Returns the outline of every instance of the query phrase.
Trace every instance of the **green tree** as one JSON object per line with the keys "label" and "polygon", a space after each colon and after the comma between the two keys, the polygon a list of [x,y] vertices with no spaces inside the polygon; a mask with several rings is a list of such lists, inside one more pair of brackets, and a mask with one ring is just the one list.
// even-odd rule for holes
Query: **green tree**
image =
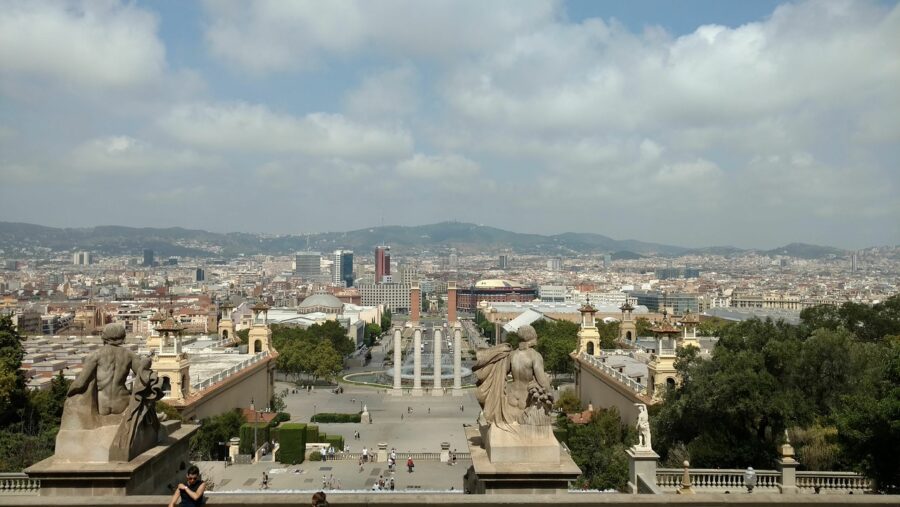
{"label": "green tree", "polygon": [[239,437],[240,428],[245,422],[243,415],[237,411],[229,411],[222,414],[201,420],[200,429],[192,437],[190,443],[191,455],[199,460],[221,460],[227,456],[227,448],[219,443],[226,443],[233,437]]}
{"label": "green tree", "polygon": [[615,408],[595,410],[590,423],[580,425],[572,423],[565,417],[559,417],[558,422],[575,463],[581,468],[582,475],[576,483],[594,489],[624,491],[627,485],[628,467],[625,449],[636,441],[635,430],[623,423],[619,414]]}
{"label": "green tree", "polygon": [[598,319],[596,323],[600,337],[600,349],[614,349],[619,348],[618,340],[619,334],[619,322],[615,321],[608,322],[608,323]]}
{"label": "green tree", "polygon": [[795,373],[799,366],[802,344],[795,327],[780,322],[749,320],[727,328],[709,360],[697,360],[696,349],[682,352],[677,365],[684,381],[681,386],[667,392],[664,404],[654,422],[657,447],[664,461],[669,450],[681,443],[686,446],[695,467],[771,467],[785,427],[808,424],[812,419],[813,405],[803,393]]}
{"label": "green tree", "polygon": [[577,333],[580,325],[566,321],[554,321],[540,320],[532,324],[538,336],[538,341],[536,349],[543,357],[546,370],[555,374],[570,373],[574,371],[574,364],[569,354],[575,350],[577,345]]}
{"label": "green tree", "polygon": [[836,423],[838,431],[838,440],[856,469],[875,480],[876,489],[883,492],[900,492],[900,441],[900,336],[886,337],[886,342],[862,373],[860,380],[860,388],[853,393],[843,395],[836,412]]}
{"label": "green tree", "polygon": [[331,344],[333,349],[342,356],[346,356],[354,352],[356,348],[353,342],[348,338],[346,330],[336,321],[327,321],[321,324],[316,324],[308,328],[309,333],[315,338],[328,340]]}
{"label": "green tree", "polygon": [[636,336],[641,337],[652,336],[652,331],[653,325],[647,318],[643,317],[639,317],[635,320]]}
{"label": "green tree", "polygon": [[575,393],[573,389],[564,389],[561,393],[558,400],[554,403],[555,408],[566,414],[577,413],[583,410],[581,401]]}
{"label": "green tree", "polygon": [[320,342],[313,351],[312,356],[313,369],[312,372],[316,378],[322,378],[330,380],[342,371],[342,358],[340,354],[336,352],[328,342]]}
{"label": "green tree", "polygon": [[392,325],[392,316],[391,312],[389,308],[385,308],[382,313],[381,318],[380,326],[382,330],[389,330]]}
{"label": "green tree", "polygon": [[367,346],[371,347],[382,333],[382,329],[379,324],[372,323],[366,324],[365,335],[365,342]]}
{"label": "green tree", "polygon": [[0,427],[4,427],[22,418],[21,410],[26,402],[25,380],[23,373],[19,369],[24,353],[21,341],[22,339],[9,316],[0,316]]}
{"label": "green tree", "polygon": [[249,329],[243,329],[241,330],[237,330],[235,333],[238,337],[240,339],[240,343],[246,346],[249,342]]}

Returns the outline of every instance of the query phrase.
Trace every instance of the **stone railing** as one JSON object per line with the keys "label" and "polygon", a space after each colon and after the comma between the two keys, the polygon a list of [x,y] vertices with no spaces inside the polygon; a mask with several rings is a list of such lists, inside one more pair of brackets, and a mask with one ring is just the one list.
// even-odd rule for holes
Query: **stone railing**
{"label": "stone railing", "polygon": [[852,472],[804,471],[798,471],[796,474],[796,485],[802,492],[809,493],[853,493],[858,494],[872,491],[872,481],[864,476]]}
{"label": "stone railing", "polygon": [[[744,480],[745,470],[737,469],[699,469],[691,468],[689,471],[692,487],[695,491],[714,492],[722,492],[726,491],[735,492],[745,491]],[[684,469],[657,469],[656,477],[657,484],[663,491],[670,492],[679,489],[683,477]],[[771,470],[756,470],[757,483],[753,491],[778,492],[777,486],[781,473]]]}
{"label": "stone railing", "polygon": [[38,495],[40,488],[40,480],[29,478],[25,473],[0,473],[0,496],[11,495]]}
{"label": "stone railing", "polygon": [[269,355],[269,351],[264,351],[258,353],[251,357],[231,367],[201,381],[195,382],[191,384],[192,391],[195,393],[211,387],[216,384],[252,365],[257,363],[261,360]]}
{"label": "stone railing", "polygon": [[[796,473],[796,487],[803,493],[816,493],[816,487],[819,493],[850,493],[861,494],[871,492],[872,482],[863,476],[850,472],[806,471]],[[729,492],[733,493],[747,491],[744,482],[744,469],[695,469],[688,469],[693,490],[700,492]],[[684,470],[671,468],[657,469],[656,478],[658,487],[665,492],[676,492],[681,486]],[[777,493],[781,474],[774,470],[756,470],[757,483],[753,491]]]}
{"label": "stone railing", "polygon": [[635,392],[642,395],[647,395],[647,387],[615,369],[602,361],[597,357],[582,353],[580,357],[587,362],[601,371],[608,376],[619,382]]}
{"label": "stone railing", "polygon": [[[754,495],[715,494],[703,493],[689,496],[675,495],[644,495],[610,494],[596,492],[573,494],[515,494],[473,495],[411,491],[348,493],[328,491],[329,503],[343,507],[388,507],[424,505],[431,507],[494,507],[499,506],[546,507],[651,507],[701,505],[709,507],[762,506],[796,507],[851,506],[896,506],[900,500],[899,496],[879,495],[849,495],[837,496],[752,494]],[[153,496],[42,497],[24,496],[4,497],[0,502],[4,507],[46,506],[111,507],[157,507],[168,503],[171,496]],[[231,494],[211,492],[208,503],[209,507],[239,507],[257,505],[269,507],[292,507],[309,504],[312,491],[277,493],[270,491],[246,492]]]}

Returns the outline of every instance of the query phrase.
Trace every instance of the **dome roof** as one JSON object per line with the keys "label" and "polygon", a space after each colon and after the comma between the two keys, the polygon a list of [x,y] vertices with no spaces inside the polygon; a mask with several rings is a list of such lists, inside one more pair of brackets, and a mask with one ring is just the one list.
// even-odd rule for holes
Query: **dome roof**
{"label": "dome roof", "polygon": [[338,311],[342,309],[344,303],[336,297],[330,294],[315,294],[304,299],[299,305],[299,309],[322,308],[330,308]]}
{"label": "dome roof", "polygon": [[524,287],[520,284],[512,281],[499,279],[483,279],[485,280],[480,280],[475,283],[475,288],[489,289],[512,288],[520,288]]}

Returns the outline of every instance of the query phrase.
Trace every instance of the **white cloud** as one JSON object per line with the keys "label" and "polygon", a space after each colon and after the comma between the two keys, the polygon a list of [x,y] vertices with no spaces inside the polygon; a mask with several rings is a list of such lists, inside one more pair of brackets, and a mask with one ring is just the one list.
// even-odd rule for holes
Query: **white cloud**
{"label": "white cloud", "polygon": [[421,99],[418,92],[419,76],[413,65],[407,64],[402,66],[366,76],[359,87],[350,91],[345,98],[345,106],[348,112],[354,116],[367,117],[397,118],[409,116],[419,109]]}
{"label": "white cloud", "polygon": [[153,15],[131,4],[120,5],[116,2],[49,2],[37,1],[4,1],[0,14],[0,72],[7,80],[14,76],[48,78],[63,83],[84,87],[115,88],[131,87],[160,79],[166,67],[165,47],[157,37],[157,20]]}
{"label": "white cloud", "polygon": [[186,170],[207,169],[222,163],[217,157],[202,155],[194,151],[181,149],[163,149],[141,140],[125,135],[100,138],[87,141],[74,149],[69,159],[71,166],[78,171],[117,174],[143,174],[171,170]]}
{"label": "white cloud", "polygon": [[552,18],[558,11],[557,3],[534,0],[499,1],[495,2],[435,0],[425,4],[415,0],[309,2],[288,2],[277,0],[262,0],[253,3],[212,1],[205,2],[209,23],[206,36],[212,54],[240,68],[259,73],[313,68],[325,58],[346,55],[356,51],[377,51],[387,54],[402,54],[408,56],[440,59],[479,52],[494,46],[518,32],[525,31]]}
{"label": "white cloud", "polygon": [[400,162],[397,166],[397,174],[402,177],[439,180],[445,183],[467,179],[478,174],[480,169],[477,163],[462,156],[456,155],[442,155],[432,156],[417,154],[411,158]]}
{"label": "white cloud", "polygon": [[402,157],[412,151],[413,141],[411,134],[400,128],[371,125],[355,122],[339,114],[313,113],[300,117],[273,112],[265,106],[242,103],[218,104],[196,103],[179,106],[170,111],[160,122],[161,127],[173,137],[189,145],[210,149],[244,152],[273,153],[300,153],[313,156],[359,159],[392,159]]}

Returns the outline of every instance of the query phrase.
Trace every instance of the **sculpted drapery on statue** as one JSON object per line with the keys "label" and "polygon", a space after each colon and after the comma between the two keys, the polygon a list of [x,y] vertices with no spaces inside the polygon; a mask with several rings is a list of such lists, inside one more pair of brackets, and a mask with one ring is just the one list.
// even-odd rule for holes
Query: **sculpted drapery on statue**
{"label": "sculpted drapery on statue", "polygon": [[[155,402],[162,397],[161,382],[151,368],[151,359],[142,357],[120,346],[125,340],[125,328],[118,324],[109,324],[104,328],[102,336],[104,345],[86,359],[82,371],[69,389],[57,438],[56,459],[76,462],[101,462],[128,461],[157,444],[160,424],[155,411]],[[126,384],[131,375],[131,385]]]}
{"label": "sculpted drapery on statue", "polygon": [[[543,358],[534,348],[537,342],[537,334],[532,326],[521,326],[517,332],[521,338],[518,349],[514,350],[506,343],[490,348],[477,351],[477,363],[473,368],[476,378],[476,396],[482,408],[482,415],[484,422],[509,431],[514,423],[538,426],[548,426],[552,423],[549,415],[552,404],[550,380],[543,368]],[[512,382],[507,383],[507,377],[511,374]]]}

